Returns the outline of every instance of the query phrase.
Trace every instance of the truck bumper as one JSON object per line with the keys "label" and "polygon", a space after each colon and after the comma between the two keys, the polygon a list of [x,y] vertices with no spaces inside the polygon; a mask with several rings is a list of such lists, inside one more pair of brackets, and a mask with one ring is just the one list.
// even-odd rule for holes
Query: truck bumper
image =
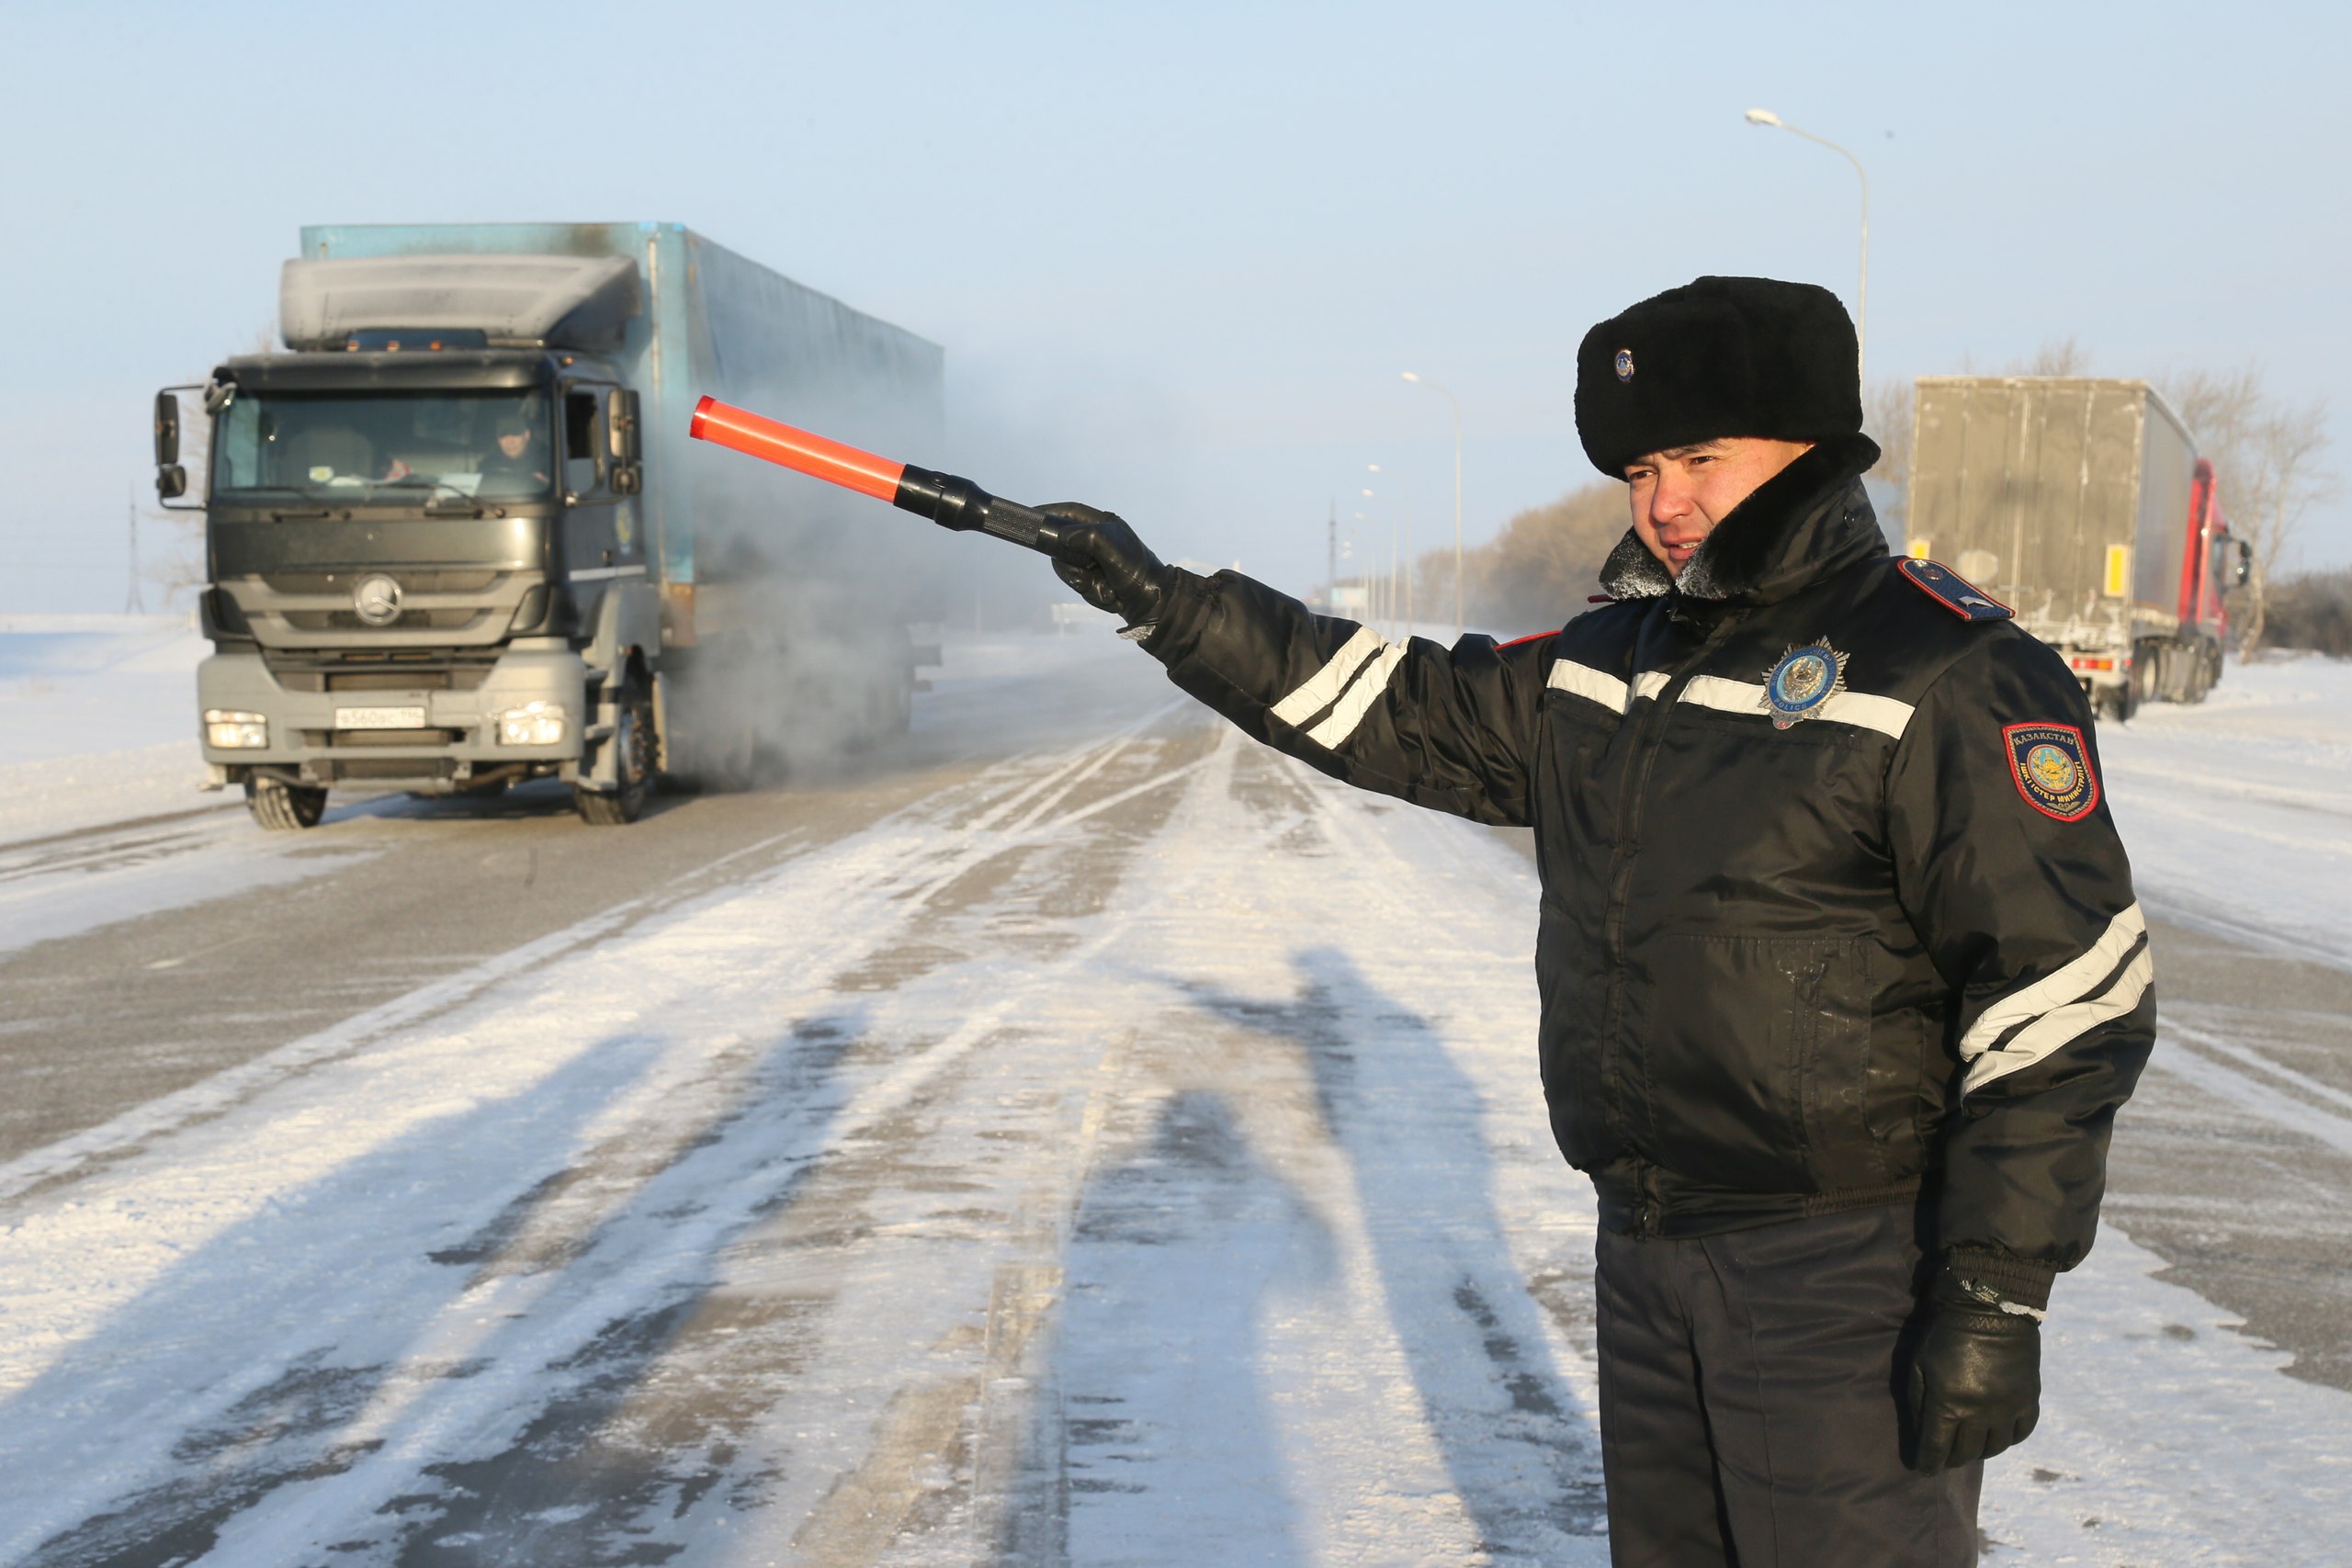
{"label": "truck bumper", "polygon": [[[434,689],[422,671],[418,687],[378,687],[372,671],[368,690],[289,690],[255,651],[217,652],[198,667],[199,736],[205,760],[217,784],[237,783],[259,774],[310,785],[368,783],[443,794],[507,779],[544,775],[576,776],[583,742],[586,668],[579,654],[567,649],[509,648],[473,689]],[[561,736],[541,744],[502,744],[501,719],[509,714],[561,714]],[[259,715],[265,727],[259,746],[217,747],[204,714]]]}

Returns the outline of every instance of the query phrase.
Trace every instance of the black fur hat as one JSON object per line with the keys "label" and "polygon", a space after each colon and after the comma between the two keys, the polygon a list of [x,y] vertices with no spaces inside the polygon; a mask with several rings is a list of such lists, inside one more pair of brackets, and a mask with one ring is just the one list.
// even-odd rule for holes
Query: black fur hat
{"label": "black fur hat", "polygon": [[1861,427],[1857,336],[1840,300],[1821,287],[1763,278],[1705,276],[1643,301],[1589,330],[1579,346],[1575,405],[1577,430],[1588,457],[1604,473],[1622,479],[1626,464],[1644,454],[1722,437],[1747,436],[1815,441],[1858,433]]}

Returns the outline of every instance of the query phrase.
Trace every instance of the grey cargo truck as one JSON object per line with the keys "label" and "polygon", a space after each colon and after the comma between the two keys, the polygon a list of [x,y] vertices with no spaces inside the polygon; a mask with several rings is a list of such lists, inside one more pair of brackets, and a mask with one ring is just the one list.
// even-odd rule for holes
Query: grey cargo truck
{"label": "grey cargo truck", "polygon": [[[281,275],[280,329],[288,351],[225,359],[203,385],[159,393],[155,422],[158,488],[169,505],[191,491],[180,437],[202,435],[207,579],[199,614],[213,649],[197,682],[209,788],[242,786],[256,820],[277,829],[313,826],[335,786],[458,793],[550,776],[571,784],[581,818],[599,825],[631,821],[663,773],[726,785],[750,778],[767,740],[823,723],[850,741],[906,725],[918,654],[895,607],[776,559],[775,501],[745,502],[686,434],[696,396],[708,393],[878,443],[922,445],[939,422],[943,354],[935,345],[797,285],[674,223],[313,226]],[[797,639],[822,639],[822,680],[795,679]]]}

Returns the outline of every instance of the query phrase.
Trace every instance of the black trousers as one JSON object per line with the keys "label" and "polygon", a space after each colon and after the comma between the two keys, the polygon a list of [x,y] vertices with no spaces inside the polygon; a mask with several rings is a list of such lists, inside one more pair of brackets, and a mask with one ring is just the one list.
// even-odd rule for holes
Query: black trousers
{"label": "black trousers", "polygon": [[1596,1248],[1600,1411],[1612,1562],[1622,1568],[1953,1568],[1974,1563],[1981,1463],[1925,1479],[1907,1468],[1908,1420],[1898,1393],[1918,1299],[1921,1253],[1910,1207],[1869,1209],[1683,1241],[1601,1233]]}

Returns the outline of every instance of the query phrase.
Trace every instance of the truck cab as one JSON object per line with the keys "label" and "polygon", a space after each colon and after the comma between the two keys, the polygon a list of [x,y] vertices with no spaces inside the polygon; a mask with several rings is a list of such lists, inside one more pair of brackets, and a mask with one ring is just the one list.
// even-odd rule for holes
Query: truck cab
{"label": "truck cab", "polygon": [[659,640],[630,454],[635,400],[609,364],[549,349],[462,346],[463,337],[356,333],[348,349],[232,359],[215,368],[204,394],[212,412],[203,626],[217,649],[198,673],[205,758],[218,784],[243,785],[258,816],[274,826],[314,823],[329,786],[351,782],[447,794],[554,774],[572,784],[592,820],[634,817],[650,765],[650,699],[643,656]]}

